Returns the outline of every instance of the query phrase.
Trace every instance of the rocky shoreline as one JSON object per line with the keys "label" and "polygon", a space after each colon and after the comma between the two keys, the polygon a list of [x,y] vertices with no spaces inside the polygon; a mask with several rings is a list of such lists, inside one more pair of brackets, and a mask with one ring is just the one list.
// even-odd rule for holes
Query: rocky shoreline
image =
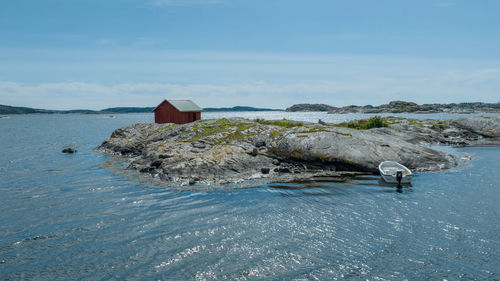
{"label": "rocky shoreline", "polygon": [[205,185],[239,183],[250,180],[258,180],[265,183],[282,182],[309,181],[324,177],[334,180],[341,180],[357,174],[374,174],[377,170],[377,165],[383,160],[394,160],[418,172],[446,169],[456,166],[457,162],[454,156],[428,147],[435,144],[459,146],[478,145],[500,145],[500,116],[492,117],[472,117],[468,116],[449,121],[437,120],[423,120],[388,117],[383,120],[389,127],[374,128],[366,130],[351,129],[345,124],[321,124],[283,120],[275,121],[242,119],[238,118],[199,121],[182,125],[168,124],[138,123],[115,130],[110,137],[99,146],[98,150],[107,155],[113,155],[127,169],[133,169],[159,179],[168,185]]}
{"label": "rocky shoreline", "polygon": [[429,104],[419,105],[413,102],[401,101],[392,101],[387,104],[383,104],[379,106],[365,105],[366,106],[351,105],[342,107],[338,107],[322,104],[296,104],[286,109],[286,111],[292,112],[303,111],[326,111],[331,114],[347,114],[351,113],[362,114],[393,113],[500,113],[500,103],[484,103],[480,102],[464,103],[438,104]]}

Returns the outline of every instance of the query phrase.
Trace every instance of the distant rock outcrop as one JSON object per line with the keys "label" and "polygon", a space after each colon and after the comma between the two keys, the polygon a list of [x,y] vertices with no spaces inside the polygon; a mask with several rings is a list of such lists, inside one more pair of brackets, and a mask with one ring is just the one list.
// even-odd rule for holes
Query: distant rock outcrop
{"label": "distant rock outcrop", "polygon": [[308,111],[329,111],[334,110],[337,108],[335,107],[324,104],[296,104],[286,109],[285,111],[291,112]]}
{"label": "distant rock outcrop", "polygon": [[333,114],[360,113],[438,113],[442,112],[457,113],[489,112],[500,112],[500,103],[483,103],[479,102],[473,103],[429,104],[419,105],[413,102],[401,101],[391,101],[390,103],[377,106],[368,105],[362,106],[352,105],[341,107],[335,107],[323,104],[296,104],[286,109],[286,111],[327,111]]}

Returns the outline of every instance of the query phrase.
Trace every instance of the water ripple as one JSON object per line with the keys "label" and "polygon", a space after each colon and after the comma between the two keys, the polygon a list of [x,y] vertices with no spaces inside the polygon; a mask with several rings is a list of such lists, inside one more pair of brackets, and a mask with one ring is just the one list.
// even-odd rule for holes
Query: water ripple
{"label": "water ripple", "polygon": [[[460,151],[472,156],[471,166],[449,173],[423,174],[414,178],[413,186],[398,193],[394,188],[380,185],[377,177],[361,177],[347,183],[319,182],[304,184],[257,185],[252,188],[226,187],[215,189],[166,188],[146,181],[131,181],[127,175],[116,173],[100,164],[108,159],[91,150],[115,128],[134,122],[148,120],[149,116],[131,114],[109,119],[86,115],[50,116],[14,116],[0,125],[10,135],[1,135],[0,158],[0,221],[0,279],[15,280],[125,280],[163,279],[176,280],[361,280],[421,280],[498,279],[500,266],[499,182],[498,163],[500,152],[497,148],[468,148]],[[61,146],[76,144],[79,151],[76,155],[61,155]],[[326,120],[324,115],[304,114],[300,118]]]}

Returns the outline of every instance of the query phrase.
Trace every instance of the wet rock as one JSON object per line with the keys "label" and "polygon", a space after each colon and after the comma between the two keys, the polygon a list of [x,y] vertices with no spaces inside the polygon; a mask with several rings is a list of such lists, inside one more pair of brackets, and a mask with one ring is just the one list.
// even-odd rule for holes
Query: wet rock
{"label": "wet rock", "polygon": [[264,174],[269,174],[270,170],[270,168],[261,168],[261,173]]}
{"label": "wet rock", "polygon": [[142,166],[137,166],[137,169],[142,173],[147,173],[155,170],[155,168],[154,167]]}
{"label": "wet rock", "polygon": [[289,168],[283,167],[277,167],[279,168],[275,168],[274,171],[280,173],[289,173],[291,172]]}
{"label": "wet rock", "polygon": [[161,160],[156,160],[152,162],[151,162],[150,166],[156,168],[158,168],[162,165],[163,161]]}

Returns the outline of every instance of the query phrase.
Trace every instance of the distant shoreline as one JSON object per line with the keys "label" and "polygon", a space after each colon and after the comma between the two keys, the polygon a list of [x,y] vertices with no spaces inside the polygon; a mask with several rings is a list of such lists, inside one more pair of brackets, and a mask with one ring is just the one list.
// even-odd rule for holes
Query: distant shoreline
{"label": "distant shoreline", "polygon": [[456,113],[460,114],[477,113],[500,113],[500,102],[496,103],[487,103],[479,102],[461,103],[439,104],[429,104],[419,105],[413,102],[399,101],[391,101],[390,103],[377,106],[368,105],[362,106],[352,105],[341,107],[336,107],[324,104],[296,104],[286,109],[287,112],[304,112],[308,111],[323,112],[327,112],[331,114],[341,114],[356,113],[360,114],[393,113],[413,113],[417,114],[442,113]]}
{"label": "distant shoreline", "polygon": [[[154,107],[122,107],[108,108],[100,110],[74,109],[76,110],[52,110],[40,109],[25,107],[17,107],[4,105],[0,105],[0,115],[9,115],[32,114],[101,114],[115,114],[138,113],[152,113]],[[237,106],[229,108],[203,108],[203,112],[230,112],[253,111],[257,112],[260,111],[284,111],[281,109],[276,109],[260,108],[244,106]]]}
{"label": "distant shoreline", "polygon": [[[500,113],[500,102],[494,103],[473,102],[463,103],[435,104],[427,104],[419,105],[413,102],[399,101],[391,101],[390,103],[377,106],[368,105],[362,106],[352,105],[341,107],[336,107],[325,104],[296,104],[283,110],[279,109],[261,108],[245,106],[240,106],[217,108],[203,108],[203,112],[250,112],[273,111],[300,112],[327,112],[330,114],[347,114],[351,113],[362,114],[395,113],[429,114],[436,113],[468,114],[475,113]],[[98,110],[79,109],[71,110],[51,110],[0,105],[0,115],[37,114],[112,114],[139,113],[149,113],[153,111],[154,107],[117,107]]]}

